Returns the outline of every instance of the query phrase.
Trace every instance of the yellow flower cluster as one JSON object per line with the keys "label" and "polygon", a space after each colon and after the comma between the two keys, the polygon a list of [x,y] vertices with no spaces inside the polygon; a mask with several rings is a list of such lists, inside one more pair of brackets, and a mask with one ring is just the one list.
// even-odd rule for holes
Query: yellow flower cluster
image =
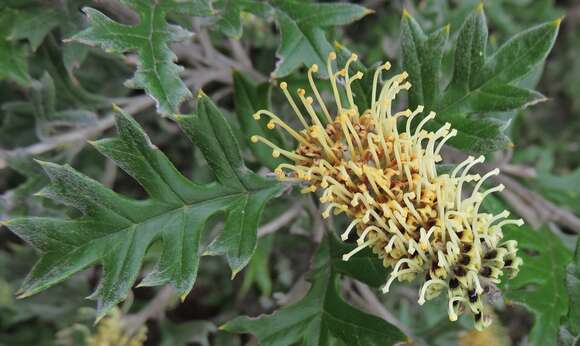
{"label": "yellow flower cluster", "polygon": [[[351,85],[354,81],[362,79],[363,72],[351,73],[351,66],[358,58],[353,53],[342,69],[335,71],[333,67],[336,54],[330,53],[326,66],[335,103],[334,118],[322,98],[313,78],[319,67],[315,64],[308,69],[308,79],[314,98],[300,88],[293,97],[284,81],[279,85],[304,129],[295,130],[269,110],[259,110],[253,118],[269,117],[267,128],[281,127],[298,142],[294,151],[284,150],[262,136],[252,136],[252,142],[261,142],[273,148],[273,157],[284,156],[293,162],[280,165],[275,171],[279,180],[305,183],[302,193],[321,191],[320,201],[328,205],[322,216],[345,213],[352,222],[340,237],[344,240],[356,238],[358,247],[342,257],[346,261],[357,252],[368,247],[383,260],[384,266],[393,270],[382,291],[387,293],[393,281],[411,281],[418,277],[423,280],[419,296],[419,305],[447,290],[448,296],[448,314],[453,321],[467,308],[474,314],[476,329],[482,329],[491,322],[483,310],[482,295],[489,283],[497,283],[504,270],[511,277],[517,273],[521,259],[516,257],[517,245],[515,241],[502,242],[502,227],[507,224],[521,224],[522,220],[507,220],[508,211],[495,215],[479,212],[482,201],[488,194],[504,189],[501,185],[480,192],[483,182],[500,171],[494,170],[482,176],[469,173],[470,169],[485,159],[471,157],[456,166],[450,174],[438,174],[436,164],[442,161],[441,153],[444,143],[458,133],[447,123],[435,132],[423,130],[424,125],[436,116],[432,111],[412,127],[413,120],[423,111],[422,105],[415,109],[393,112],[393,101],[399,92],[410,88],[406,72],[392,76],[382,84],[382,73],[390,69],[390,63],[382,64],[374,71],[370,109],[358,110]],[[476,182],[471,193],[466,193],[467,183]]]}
{"label": "yellow flower cluster", "polygon": [[87,338],[87,345],[92,346],[143,346],[147,337],[147,328],[144,326],[139,329],[134,335],[127,335],[123,328],[122,315],[119,309],[115,307],[98,325],[97,333]]}

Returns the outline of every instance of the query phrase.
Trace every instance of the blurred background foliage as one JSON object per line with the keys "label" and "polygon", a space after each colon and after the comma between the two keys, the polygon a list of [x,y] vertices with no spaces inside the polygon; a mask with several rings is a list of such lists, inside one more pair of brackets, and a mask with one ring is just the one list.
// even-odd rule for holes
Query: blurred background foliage
{"label": "blurred background foliage", "polygon": [[[558,213],[546,208],[546,216],[532,206],[546,202],[572,214],[580,215],[580,29],[580,2],[571,0],[491,0],[484,3],[489,31],[488,52],[492,52],[509,38],[530,27],[566,16],[549,57],[520,83],[539,91],[549,99],[532,107],[494,116],[509,121],[507,132],[514,146],[491,154],[529,198],[520,209],[511,205],[509,198],[495,201],[546,226],[540,231],[525,228],[534,236],[519,240],[529,257],[540,255],[539,266],[546,266],[542,272],[522,272],[523,280],[513,283],[540,300],[563,294],[570,298],[547,307],[532,302],[527,309],[516,303],[519,292],[507,287],[505,297],[494,302],[497,317],[493,327],[483,332],[471,331],[471,322],[462,319],[452,324],[438,302],[419,307],[412,290],[401,286],[387,295],[377,295],[383,308],[374,311],[362,299],[365,293],[352,279],[343,279],[342,294],[348,301],[381,317],[385,311],[414,336],[417,344],[444,345],[475,345],[578,344],[578,255],[574,256],[578,231],[573,221],[559,222]],[[85,143],[87,139],[111,135],[112,122],[107,117],[112,103],[130,108],[153,141],[183,173],[201,183],[214,180],[198,148],[192,147],[173,122],[157,114],[152,100],[140,90],[126,88],[122,83],[131,77],[138,61],[134,53],[113,53],[67,40],[88,25],[82,6],[95,7],[121,23],[135,24],[136,14],[115,0],[4,0],[0,6],[0,207],[0,220],[26,215],[63,216],[77,213],[33,195],[48,183],[33,158],[69,164],[120,193],[140,199],[146,196],[140,185]],[[247,268],[232,280],[224,258],[204,256],[194,290],[182,301],[163,288],[133,288],[131,297],[96,327],[94,305],[84,299],[93,291],[100,275],[99,268],[88,269],[69,280],[32,298],[17,300],[14,294],[37,257],[33,251],[3,226],[0,230],[0,345],[229,345],[256,344],[252,336],[227,333],[217,327],[240,315],[257,316],[299,300],[307,290],[306,276],[319,239],[315,231],[321,227],[313,200],[289,192],[265,208],[258,248]],[[196,17],[169,12],[168,21],[180,25],[196,34],[189,42],[172,44],[185,86],[194,93],[201,87],[223,110],[241,144],[248,167],[265,174],[278,163],[266,150],[251,148],[247,137],[260,129],[245,116],[271,103],[284,111],[279,92],[271,92],[269,78],[285,76],[292,89],[307,82],[304,75],[289,72],[317,60],[315,53],[276,64],[276,52],[286,54],[280,31],[293,29],[283,22],[293,14],[280,6],[275,21],[264,3],[248,0],[215,0],[210,15]],[[358,53],[368,67],[386,58],[400,69],[400,22],[404,7],[428,34],[449,24],[451,42],[469,13],[478,6],[479,0],[445,0],[403,1],[365,0],[351,1],[375,12],[355,15],[336,24],[311,27],[327,35],[323,46],[336,43]],[[533,330],[534,321],[554,325],[557,336],[542,344],[536,343],[542,331]],[[453,49],[446,49],[442,62],[442,80],[449,82],[453,69]],[[146,259],[145,271],[152,268],[160,249],[154,247]],[[342,229],[345,220],[337,219],[331,228]],[[182,106],[185,113],[193,108],[190,101]],[[285,223],[276,222],[280,215],[286,215]],[[221,227],[217,220],[210,231]]]}

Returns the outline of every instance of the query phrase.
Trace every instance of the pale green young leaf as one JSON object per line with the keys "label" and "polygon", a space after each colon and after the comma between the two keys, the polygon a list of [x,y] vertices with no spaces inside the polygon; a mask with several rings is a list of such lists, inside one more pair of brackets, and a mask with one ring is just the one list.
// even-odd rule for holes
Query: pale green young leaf
{"label": "pale green young leaf", "polygon": [[117,126],[119,137],[100,140],[94,143],[97,149],[112,160],[142,185],[150,197],[145,200],[133,200],[116,193],[70,167],[45,162],[41,163],[52,183],[39,194],[79,210],[84,215],[74,219],[42,218],[23,218],[11,220],[5,224],[43,254],[22,285],[21,296],[30,296],[64,280],[73,274],[89,266],[100,264],[103,269],[103,276],[92,298],[98,301],[98,314],[100,318],[113,306],[124,299],[138,277],[143,259],[150,245],[157,240],[162,240],[162,252],[155,269],[144,278],[140,285],[145,286],[172,284],[183,296],[190,291],[195,281],[199,260],[200,237],[207,220],[220,212],[226,215],[224,229],[216,241],[220,253],[225,253],[234,274],[240,271],[249,261],[256,247],[256,231],[262,210],[267,202],[281,191],[280,184],[257,175],[246,168],[242,160],[239,147],[226,120],[206,95],[199,98],[198,113],[192,116],[179,116],[177,121],[193,142],[201,149],[216,177],[216,181],[205,185],[196,183],[184,177],[161,151],[154,146],[138,124],[123,112],[117,112]]}
{"label": "pale green young leaf", "polygon": [[338,339],[347,345],[365,346],[370,345],[391,345],[404,340],[406,336],[395,327],[380,318],[370,315],[355,308],[345,302],[339,293],[339,277],[331,253],[333,249],[328,236],[322,243],[314,259],[313,268],[310,276],[311,288],[303,299],[294,304],[276,311],[270,315],[263,315],[256,318],[240,317],[226,323],[221,329],[232,332],[241,333],[250,333],[256,336],[262,346],[274,345],[279,346],[285,346],[298,344],[305,345],[331,345],[331,340]]}
{"label": "pale green young leaf", "polygon": [[102,13],[92,8],[85,8],[84,11],[88,17],[90,25],[87,29],[73,36],[72,40],[91,45],[97,45],[108,51],[119,53],[136,52],[139,58],[137,70],[134,77],[126,83],[127,87],[144,89],[148,94],[156,100],[159,112],[165,114],[175,113],[179,111],[179,106],[185,99],[190,98],[191,94],[179,75],[183,68],[175,64],[176,57],[169,47],[169,43],[186,40],[192,36],[190,32],[179,26],[167,23],[166,17],[168,12],[177,12],[191,15],[204,16],[211,13],[206,1],[185,2],[176,0],[169,0],[158,2],[139,0],[124,0],[126,4],[134,8],[139,15],[139,23],[135,25],[125,25],[114,21]]}

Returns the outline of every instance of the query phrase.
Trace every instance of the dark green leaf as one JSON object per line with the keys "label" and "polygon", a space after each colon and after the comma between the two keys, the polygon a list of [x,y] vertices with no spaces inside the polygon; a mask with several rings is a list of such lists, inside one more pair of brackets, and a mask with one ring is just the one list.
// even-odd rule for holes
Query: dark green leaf
{"label": "dark green leaf", "polygon": [[42,256],[23,284],[20,295],[28,296],[41,291],[94,264],[102,265],[104,272],[101,282],[92,297],[97,300],[100,318],[114,305],[124,299],[138,276],[143,258],[151,244],[157,240],[163,240],[163,250],[157,266],[140,284],[144,287],[172,283],[183,296],[190,291],[194,283],[198,267],[200,237],[206,222],[212,215],[223,212],[227,215],[224,230],[214,243],[214,252],[225,253],[234,275],[248,263],[256,247],[256,230],[264,205],[281,190],[280,185],[253,173],[244,166],[238,145],[229,126],[223,116],[206,96],[202,95],[199,100],[198,115],[177,117],[179,124],[204,154],[218,181],[203,185],[195,183],[181,175],[162,152],[156,148],[136,122],[122,112],[117,113],[117,126],[120,137],[101,140],[94,143],[97,149],[116,163],[143,186],[151,198],[143,201],[133,200],[117,194],[71,168],[51,163],[41,163],[51,181],[51,185],[43,190],[40,194],[82,211],[83,216],[77,219],[23,218],[6,222],[9,228],[42,252]]}
{"label": "dark green leaf", "polygon": [[311,276],[312,285],[306,296],[297,303],[279,310],[270,315],[264,315],[257,318],[239,317],[225,324],[221,328],[227,331],[233,332],[254,334],[262,346],[273,345],[282,346],[298,344],[305,345],[327,345],[335,338],[339,339],[347,345],[391,345],[404,340],[406,336],[397,329],[382,319],[363,312],[346,303],[338,294],[339,277],[330,253],[332,240],[327,238],[323,242],[314,260]]}
{"label": "dark green leaf", "polygon": [[209,14],[209,8],[206,1],[185,2],[174,0],[159,2],[152,2],[140,0],[126,0],[125,2],[136,10],[141,18],[136,26],[123,25],[114,21],[95,9],[89,8],[84,9],[91,24],[89,28],[75,35],[71,39],[91,45],[98,45],[109,51],[118,53],[135,52],[139,55],[139,63],[135,76],[125,84],[132,88],[142,88],[157,101],[158,111],[164,114],[175,113],[179,111],[179,105],[186,99],[192,97],[190,92],[178,75],[183,68],[175,64],[176,56],[168,47],[168,43],[189,39],[193,34],[179,26],[168,24],[165,18],[169,11],[201,16]]}

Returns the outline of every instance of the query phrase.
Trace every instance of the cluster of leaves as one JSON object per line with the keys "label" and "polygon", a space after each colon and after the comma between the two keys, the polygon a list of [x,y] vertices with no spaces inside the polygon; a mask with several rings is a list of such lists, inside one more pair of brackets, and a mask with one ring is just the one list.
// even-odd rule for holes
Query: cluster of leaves
{"label": "cluster of leaves", "polygon": [[[389,273],[369,250],[361,251],[346,263],[340,257],[355,246],[338,240],[332,233],[324,236],[310,260],[318,213],[278,227],[290,229],[290,235],[257,236],[259,225],[280,215],[303,197],[282,191],[291,189],[263,173],[284,162],[262,146],[251,146],[247,137],[259,133],[285,148],[287,140],[250,116],[259,109],[270,108],[278,96],[270,91],[271,84],[240,71],[233,72],[221,109],[200,90],[195,100],[191,88],[196,65],[180,60],[172,48],[199,40],[200,47],[240,39],[259,68],[252,74],[288,79],[289,85],[305,83],[290,73],[313,64],[325,66],[328,53],[337,49],[340,63],[345,61],[353,48],[370,63],[389,55],[408,75],[413,86],[408,95],[409,108],[421,104],[439,114],[433,127],[448,122],[460,132],[449,144],[465,152],[490,153],[509,147],[512,140],[544,148],[517,150],[514,159],[525,162],[541,157],[529,186],[551,200],[578,213],[578,170],[562,175],[574,166],[555,163],[554,155],[563,156],[563,149],[526,134],[525,108],[548,99],[535,88],[559,31],[561,14],[550,1],[495,1],[485,5],[471,0],[454,6],[445,0],[432,0],[404,9],[384,4],[371,9],[352,3],[296,0],[127,0],[92,3],[84,0],[8,0],[0,4],[0,84],[7,86],[0,93],[0,166],[13,169],[0,184],[0,222],[40,252],[40,257],[19,289],[20,303],[12,299],[22,265],[31,266],[30,250],[3,232],[0,241],[0,293],[1,307],[0,330],[50,325],[32,341],[23,332],[0,343],[42,343],[60,330],[59,344],[86,342],[91,326],[78,312],[82,303],[55,298],[86,296],[91,288],[98,308],[89,315],[98,319],[135,294],[136,307],[149,301],[138,294],[152,286],[172,285],[184,301],[169,313],[171,319],[159,322],[160,344],[208,343],[210,333],[214,344],[234,345],[242,341],[232,333],[253,334],[262,345],[381,345],[399,343],[410,337],[389,322],[358,309],[340,290],[344,276],[375,288],[382,284]],[[519,240],[525,262],[518,277],[503,287],[506,301],[525,304],[536,318],[526,338],[538,345],[572,344],[578,337],[578,256],[550,230],[506,229],[506,238]],[[385,303],[419,337],[446,345],[449,328],[440,328],[446,311],[410,308],[410,297],[394,292]],[[288,291],[305,271],[310,285],[302,299],[276,310],[273,292]],[[139,123],[120,107],[108,114],[111,104],[135,101],[142,91],[157,109],[140,115]],[[352,84],[359,108],[369,108],[372,73]],[[69,135],[83,141],[107,129],[115,123],[118,136],[95,140],[89,148],[74,140],[51,146]],[[116,166],[125,171],[106,184],[89,176],[108,176]],[[256,286],[261,294],[259,308],[242,307],[245,299],[258,300]],[[351,65],[354,70],[369,71],[359,60]],[[343,220],[335,220],[330,228],[343,229]],[[256,318],[235,315],[267,313]],[[88,275],[75,273],[97,266]],[[211,311],[202,316],[190,316],[197,311]],[[54,149],[48,153],[38,148],[46,145]],[[565,83],[574,84],[580,79],[567,78]],[[565,42],[573,48],[575,35]],[[574,64],[573,75],[580,71],[580,64]],[[498,202],[488,208],[507,208]],[[215,293],[216,282],[225,289]],[[217,258],[223,254],[227,267]]]}

